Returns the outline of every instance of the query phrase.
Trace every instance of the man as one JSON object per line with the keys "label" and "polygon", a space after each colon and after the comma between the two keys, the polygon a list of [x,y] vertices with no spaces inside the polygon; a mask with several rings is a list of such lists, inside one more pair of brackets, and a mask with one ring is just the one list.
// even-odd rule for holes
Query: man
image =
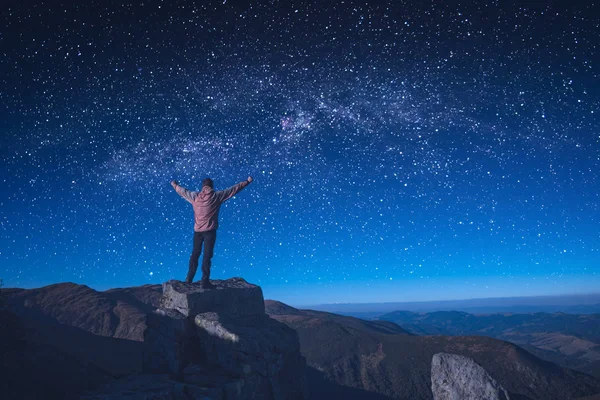
{"label": "man", "polygon": [[200,192],[193,192],[186,189],[173,180],[171,184],[178,194],[193,205],[195,223],[194,227],[193,250],[189,262],[189,270],[186,278],[186,282],[191,283],[195,275],[198,265],[200,255],[202,251],[202,246],[204,243],[204,252],[202,264],[202,287],[206,289],[212,289],[216,287],[210,283],[210,270],[214,247],[216,240],[216,233],[218,226],[218,216],[221,204],[235,195],[254,180],[251,176],[245,181],[243,181],[227,189],[220,191],[215,191],[213,181],[209,178],[204,179],[202,183],[202,188]]}

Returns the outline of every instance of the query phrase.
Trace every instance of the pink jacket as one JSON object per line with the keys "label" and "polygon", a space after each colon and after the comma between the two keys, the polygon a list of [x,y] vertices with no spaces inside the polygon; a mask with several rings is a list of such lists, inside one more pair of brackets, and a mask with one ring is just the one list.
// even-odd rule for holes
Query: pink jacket
{"label": "pink jacket", "polygon": [[193,231],[200,232],[216,229],[218,228],[218,216],[221,204],[235,195],[248,185],[249,181],[243,181],[227,189],[219,191],[214,191],[214,189],[208,186],[203,186],[201,192],[194,192],[188,190],[174,182],[172,184],[177,193],[193,205],[194,215],[195,222]]}

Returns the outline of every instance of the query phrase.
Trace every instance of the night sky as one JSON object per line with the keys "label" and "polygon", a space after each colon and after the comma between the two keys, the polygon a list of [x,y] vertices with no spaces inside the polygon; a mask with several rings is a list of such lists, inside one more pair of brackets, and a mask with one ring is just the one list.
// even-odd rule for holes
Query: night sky
{"label": "night sky", "polygon": [[0,7],[0,157],[2,165],[0,274],[5,286],[32,288],[68,280],[101,289],[185,279],[193,234],[193,209],[168,184],[174,179],[190,190],[200,190],[202,178],[213,177],[217,191],[253,176],[256,181],[222,206],[211,279],[239,276],[262,286],[265,296],[295,305],[340,302],[408,301],[593,292],[600,286],[600,39],[600,14],[594,1],[387,1],[302,1],[218,2],[147,1],[136,3],[85,0],[80,2],[3,1]]}

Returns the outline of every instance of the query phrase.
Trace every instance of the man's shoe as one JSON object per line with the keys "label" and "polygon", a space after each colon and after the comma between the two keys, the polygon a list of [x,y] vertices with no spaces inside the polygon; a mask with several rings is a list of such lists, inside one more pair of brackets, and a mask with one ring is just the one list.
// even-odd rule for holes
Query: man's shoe
{"label": "man's shoe", "polygon": [[211,281],[205,280],[207,281],[202,281],[202,288],[205,289],[214,289],[217,287],[211,283],[209,282]]}

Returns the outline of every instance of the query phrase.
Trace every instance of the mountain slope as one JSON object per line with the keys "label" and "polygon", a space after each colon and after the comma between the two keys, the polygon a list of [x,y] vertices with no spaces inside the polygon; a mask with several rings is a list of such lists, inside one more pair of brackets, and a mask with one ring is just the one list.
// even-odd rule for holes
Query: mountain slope
{"label": "mountain slope", "polygon": [[544,359],[569,368],[573,368],[600,378],[600,314],[575,315],[562,313],[506,314],[477,315],[460,312],[415,313],[406,311],[397,311],[383,315],[379,319],[397,323],[410,332],[422,335],[485,335],[517,344]]}
{"label": "mountain slope", "polygon": [[[431,399],[431,361],[434,354],[444,352],[464,355],[473,359],[511,393],[511,399],[567,399],[590,395],[600,392],[600,381],[592,377],[542,360],[513,344],[482,336],[455,337],[441,336],[420,336],[410,335],[398,327],[386,326],[387,331],[382,331],[380,325],[372,325],[370,321],[360,321],[355,318],[308,310],[299,310],[274,302],[267,302],[266,309],[270,316],[297,330],[300,338],[301,350],[309,366],[319,371],[326,380],[348,387],[352,387],[396,399]],[[331,393],[325,394],[309,376],[309,382],[315,398],[327,398]]]}

